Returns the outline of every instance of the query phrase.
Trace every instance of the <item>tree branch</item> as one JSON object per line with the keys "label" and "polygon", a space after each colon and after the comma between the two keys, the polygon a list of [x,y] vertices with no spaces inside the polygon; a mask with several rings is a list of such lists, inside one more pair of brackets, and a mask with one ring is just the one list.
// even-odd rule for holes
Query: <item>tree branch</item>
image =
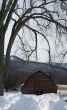
{"label": "tree branch", "polygon": [[[8,3],[8,8],[9,6],[10,10],[6,20],[5,27],[5,33],[7,29],[11,18],[15,7],[17,3],[18,0],[14,0],[14,3],[13,1],[12,6],[9,4]],[[12,7],[10,9],[9,5]],[[10,1],[11,3],[11,0]]]}

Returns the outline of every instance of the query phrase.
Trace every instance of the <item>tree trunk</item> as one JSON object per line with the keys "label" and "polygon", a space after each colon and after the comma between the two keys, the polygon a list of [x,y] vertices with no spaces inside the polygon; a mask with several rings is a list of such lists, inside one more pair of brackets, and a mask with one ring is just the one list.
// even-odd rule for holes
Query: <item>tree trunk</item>
{"label": "tree trunk", "polygon": [[0,96],[3,96],[4,84],[4,72],[2,66],[0,69]]}
{"label": "tree trunk", "polygon": [[4,65],[4,29],[3,24],[0,28],[0,96],[4,95],[3,94],[4,86],[4,67],[3,69]]}

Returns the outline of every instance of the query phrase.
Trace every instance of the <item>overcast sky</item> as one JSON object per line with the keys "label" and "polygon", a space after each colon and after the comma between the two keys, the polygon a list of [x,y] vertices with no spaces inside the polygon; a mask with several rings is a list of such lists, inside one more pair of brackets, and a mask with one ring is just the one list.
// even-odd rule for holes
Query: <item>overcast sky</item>
{"label": "overcast sky", "polygon": [[[43,62],[48,62],[48,52],[46,51],[48,48],[47,42],[41,37],[40,36],[39,34],[38,36],[38,47],[37,51],[38,55],[38,61]],[[49,41],[51,49],[51,54],[53,55],[52,58],[53,59],[55,51],[56,53],[55,48],[55,39],[53,38],[56,38],[56,31],[54,27],[54,25],[52,25],[52,28],[51,26],[45,34],[47,37],[48,40],[49,38]],[[16,52],[17,48],[19,44],[18,37],[16,37],[15,41],[12,48],[11,55],[16,55],[20,57],[22,57],[21,52],[21,51]],[[9,38],[11,34],[11,30],[12,28],[13,22],[11,22],[8,29],[6,33],[5,40],[5,45],[4,49],[5,47],[5,53],[6,51],[7,46],[9,39]],[[60,47],[56,49],[59,51],[60,51],[62,47],[59,46]],[[52,6],[48,6],[50,7],[48,8],[52,10],[53,7]],[[31,60],[34,60],[34,57],[32,56]],[[28,37],[30,35],[26,33],[27,36],[25,37]],[[18,3],[20,3],[21,2],[22,4],[22,0]],[[17,17],[15,15],[12,16]],[[30,39],[29,42],[31,42],[32,43]],[[66,48],[67,46],[67,45],[65,46]],[[59,60],[61,58],[60,56]],[[60,12],[61,14],[61,11]],[[65,60],[66,62],[66,59]]]}

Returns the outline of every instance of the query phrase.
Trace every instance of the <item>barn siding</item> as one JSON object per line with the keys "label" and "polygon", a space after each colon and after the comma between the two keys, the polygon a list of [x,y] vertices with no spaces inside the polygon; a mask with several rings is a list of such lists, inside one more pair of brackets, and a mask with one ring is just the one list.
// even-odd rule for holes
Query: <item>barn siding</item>
{"label": "barn siding", "polygon": [[57,93],[57,86],[56,85],[50,76],[45,73],[41,72],[37,72],[35,73],[34,73],[28,77],[21,89],[21,92],[25,94],[37,94],[38,95],[46,93]]}

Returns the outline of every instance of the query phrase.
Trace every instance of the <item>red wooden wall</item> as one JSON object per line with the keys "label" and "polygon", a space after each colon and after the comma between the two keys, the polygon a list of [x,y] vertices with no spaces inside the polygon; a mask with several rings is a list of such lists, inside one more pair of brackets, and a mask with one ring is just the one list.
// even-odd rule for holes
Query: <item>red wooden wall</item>
{"label": "red wooden wall", "polygon": [[25,94],[34,94],[38,95],[46,93],[57,93],[57,86],[56,85],[50,76],[45,73],[39,71],[39,72],[34,73],[28,77],[24,83],[24,84],[21,88],[21,92]]}

